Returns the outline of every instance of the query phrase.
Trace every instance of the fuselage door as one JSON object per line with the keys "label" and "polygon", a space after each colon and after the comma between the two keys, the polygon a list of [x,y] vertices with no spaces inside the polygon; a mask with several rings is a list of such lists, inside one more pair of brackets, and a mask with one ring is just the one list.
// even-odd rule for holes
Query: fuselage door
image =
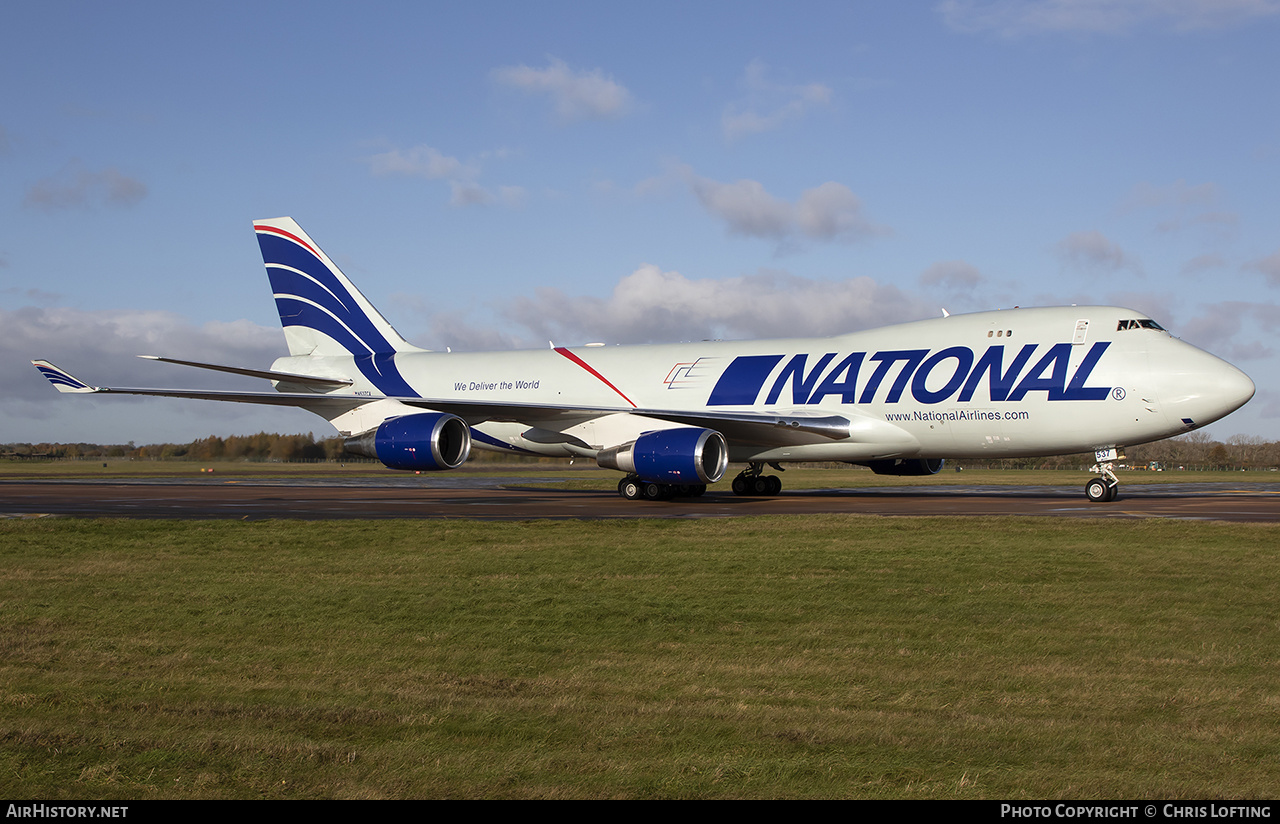
{"label": "fuselage door", "polygon": [[1081,345],[1085,343],[1087,336],[1087,331],[1089,324],[1089,319],[1081,319],[1076,322],[1072,343],[1074,345]]}

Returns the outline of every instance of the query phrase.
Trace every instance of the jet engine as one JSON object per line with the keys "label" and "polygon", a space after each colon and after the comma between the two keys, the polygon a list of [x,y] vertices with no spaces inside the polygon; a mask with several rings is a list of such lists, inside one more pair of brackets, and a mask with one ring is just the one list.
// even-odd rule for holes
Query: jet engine
{"label": "jet engine", "polygon": [[901,476],[922,476],[936,474],[940,471],[945,463],[945,459],[886,459],[867,462],[866,465],[870,467],[875,474]]}
{"label": "jet engine", "polygon": [[726,440],[722,434],[713,430],[681,427],[644,433],[633,442],[599,451],[596,461],[600,466],[633,474],[645,481],[673,484],[708,484],[717,482],[723,477],[728,465],[728,452]]}
{"label": "jet engine", "polygon": [[347,452],[377,459],[392,469],[431,471],[453,469],[463,464],[469,456],[471,445],[470,429],[462,419],[450,414],[438,413],[422,413],[388,419],[374,429],[345,440],[344,447]]}

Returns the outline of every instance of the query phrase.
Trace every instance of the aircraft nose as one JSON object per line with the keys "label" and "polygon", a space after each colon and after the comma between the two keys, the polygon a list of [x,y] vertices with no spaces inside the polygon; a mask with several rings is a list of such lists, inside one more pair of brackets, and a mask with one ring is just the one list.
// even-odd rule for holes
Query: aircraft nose
{"label": "aircraft nose", "polygon": [[1173,423],[1180,423],[1188,427],[1200,427],[1226,416],[1242,406],[1253,397],[1257,387],[1245,373],[1229,363],[1188,344],[1182,344],[1175,349],[1169,349],[1157,356],[1152,352],[1153,373],[1158,376],[1158,394],[1166,413]]}

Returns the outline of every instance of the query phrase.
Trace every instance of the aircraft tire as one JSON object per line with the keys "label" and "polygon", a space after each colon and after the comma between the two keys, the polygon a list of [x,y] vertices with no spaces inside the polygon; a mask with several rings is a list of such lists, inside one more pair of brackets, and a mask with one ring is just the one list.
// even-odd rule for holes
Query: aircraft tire
{"label": "aircraft tire", "polygon": [[744,475],[737,475],[732,483],[733,492],[737,495],[744,496],[749,494],[749,481]]}
{"label": "aircraft tire", "polygon": [[774,496],[780,494],[782,487],[782,483],[779,477],[775,475],[771,475],[766,477],[767,485],[767,495]]}
{"label": "aircraft tire", "polygon": [[1105,478],[1098,477],[1092,479],[1086,484],[1085,491],[1087,499],[1091,502],[1097,503],[1108,502],[1115,499],[1115,488],[1107,482]]}
{"label": "aircraft tire", "polygon": [[642,495],[642,487],[638,479],[631,477],[625,477],[619,482],[618,487],[619,494],[625,499],[630,500],[638,500]]}

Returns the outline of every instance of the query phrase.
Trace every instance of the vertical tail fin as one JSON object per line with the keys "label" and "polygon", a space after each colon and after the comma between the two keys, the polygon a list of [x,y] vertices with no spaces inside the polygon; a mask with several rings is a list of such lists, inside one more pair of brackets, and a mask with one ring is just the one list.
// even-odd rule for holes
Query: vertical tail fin
{"label": "vertical tail fin", "polygon": [[394,353],[423,351],[404,340],[386,320],[291,217],[255,221],[254,226],[291,355],[352,355],[358,358],[373,355],[375,360]]}

